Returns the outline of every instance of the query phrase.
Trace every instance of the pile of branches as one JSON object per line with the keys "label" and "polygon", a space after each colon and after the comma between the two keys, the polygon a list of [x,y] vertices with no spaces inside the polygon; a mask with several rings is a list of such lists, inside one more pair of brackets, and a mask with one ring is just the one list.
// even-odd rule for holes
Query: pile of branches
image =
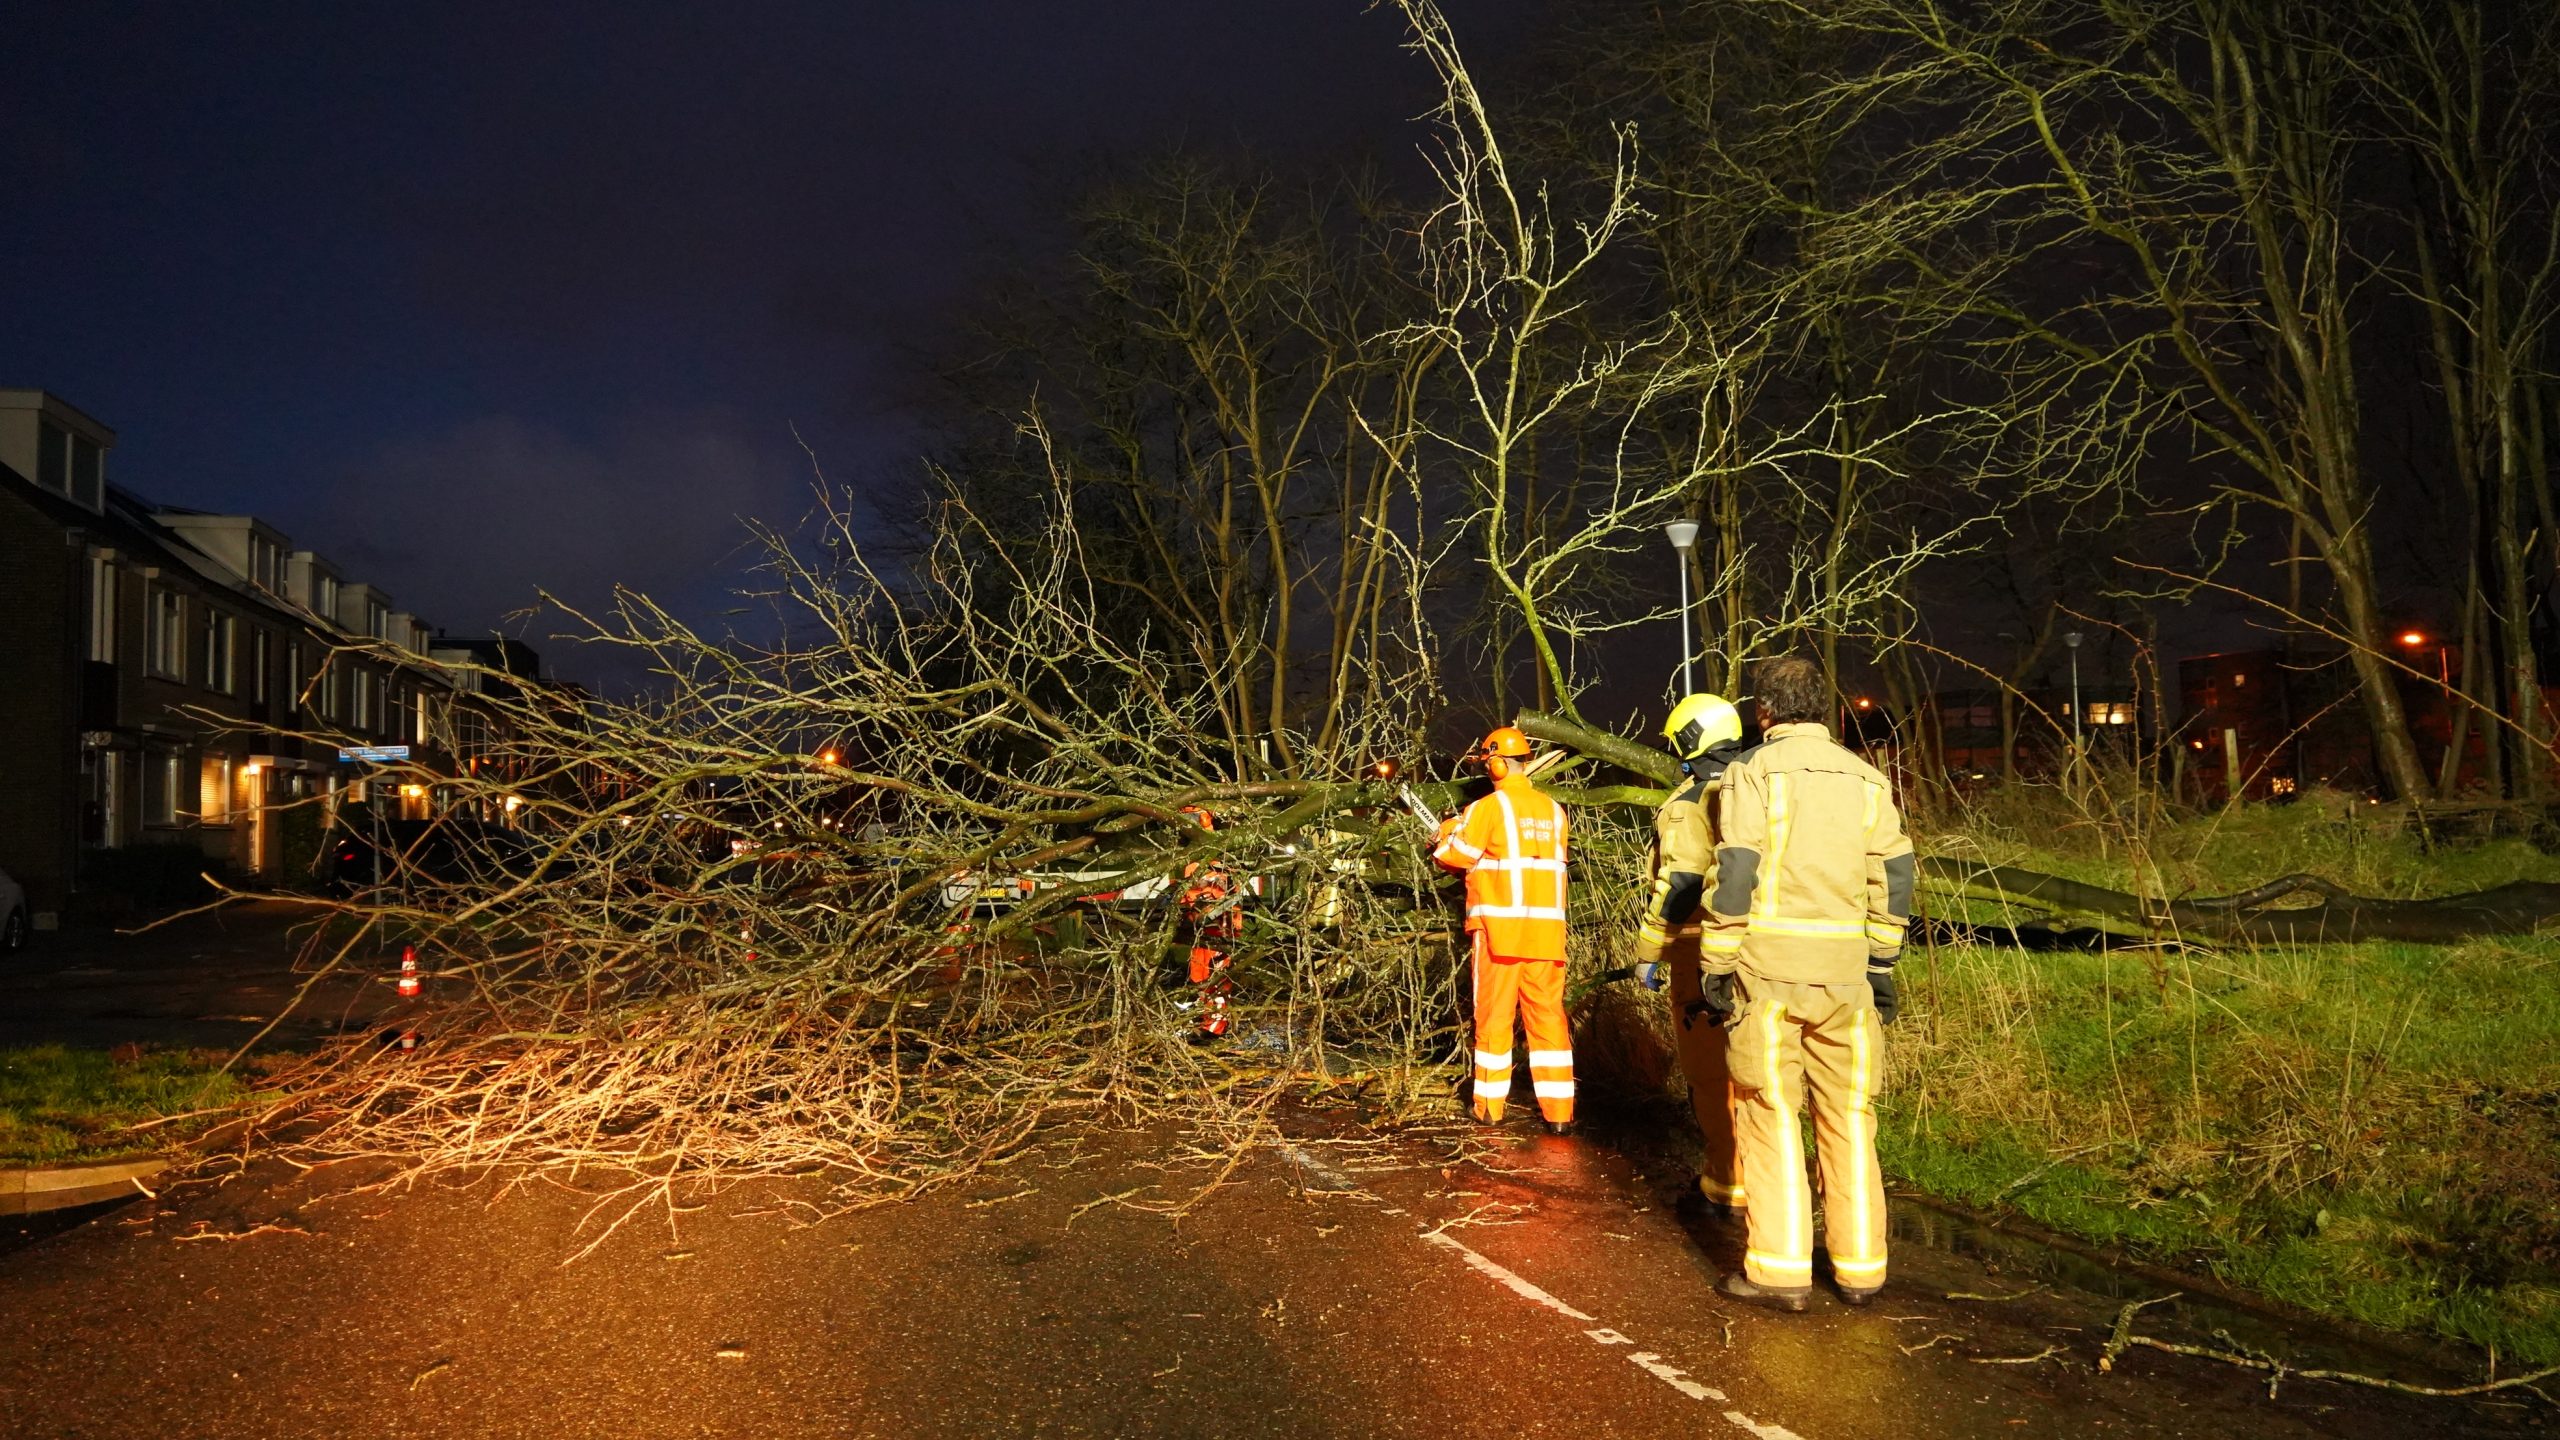
{"label": "pile of branches", "polygon": [[[888,574],[874,568],[838,514],[806,554],[772,536],[769,639],[705,636],[638,596],[590,622],[596,640],[645,653],[656,683],[643,699],[600,702],[490,671],[444,741],[460,764],[385,768],[370,783],[432,789],[438,820],[385,831],[381,879],[328,901],[342,965],[414,942],[428,974],[412,1050],[373,1037],[322,1053],[286,1081],[302,1156],[389,1156],[409,1175],[507,1165],[610,1171],[636,1183],[826,1171],[873,1195],[960,1176],[1061,1117],[1178,1115],[1195,1123],[1254,1111],[1285,1086],[1358,1082],[1363,1100],[1394,1107],[1448,1094],[1458,1040],[1454,908],[1425,851],[1427,832],[1373,760],[1417,753],[1435,693],[1413,673],[1351,718],[1334,748],[1279,774],[1219,724],[1216,674],[1125,618],[1092,579],[1062,495],[1040,524],[1001,536],[954,497],[924,547]],[[1181,889],[1215,873],[1244,893],[1234,1033],[1215,1046],[1195,1042]],[[1446,782],[1422,787],[1436,806],[1459,798]]]}

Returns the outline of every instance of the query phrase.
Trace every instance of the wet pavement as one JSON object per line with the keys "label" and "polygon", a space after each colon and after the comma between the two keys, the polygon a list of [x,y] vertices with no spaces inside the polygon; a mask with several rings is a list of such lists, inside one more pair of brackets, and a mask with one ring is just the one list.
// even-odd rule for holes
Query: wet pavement
{"label": "wet pavement", "polygon": [[[369,942],[350,953],[360,966],[317,980],[295,968],[309,931],[309,909],[281,901],[260,899],[133,933],[89,927],[35,935],[26,950],[0,958],[0,1048],[55,1043],[96,1049],[123,1045],[231,1049],[262,1035],[261,1049],[306,1048],[322,1038],[369,1026],[394,1005],[389,982],[398,947]],[[292,1006],[283,1024],[267,1027]]]}
{"label": "wet pavement", "polygon": [[[2399,1397],[2293,1380],[2270,1402],[2262,1376],[2137,1350],[2110,1376],[2093,1369],[2116,1303],[2062,1281],[2018,1299],[1958,1300],[2029,1289],[2013,1260],[1898,1242],[1894,1284],[1874,1308],[1853,1312],[1824,1294],[1806,1316],[1769,1316],[1709,1294],[1741,1240],[1724,1222],[1679,1211],[1678,1178],[1589,1141],[1450,1129],[1374,1138],[1343,1115],[1293,1114],[1288,1145],[1258,1152],[1178,1217],[1156,1210],[1198,1195],[1219,1166],[1172,1133],[1062,1134],[1005,1166],[911,1202],[833,1215],[818,1180],[748,1185],[632,1213],[550,1183],[361,1192],[361,1167],[259,1172],[148,1201],[0,1255],[0,1411],[12,1436],[332,1436],[1747,1436],[1758,1440],[2052,1435],[2342,1437],[2543,1434],[2544,1409]],[[2193,1340],[2177,1316],[2153,1310],[2143,1329]]]}

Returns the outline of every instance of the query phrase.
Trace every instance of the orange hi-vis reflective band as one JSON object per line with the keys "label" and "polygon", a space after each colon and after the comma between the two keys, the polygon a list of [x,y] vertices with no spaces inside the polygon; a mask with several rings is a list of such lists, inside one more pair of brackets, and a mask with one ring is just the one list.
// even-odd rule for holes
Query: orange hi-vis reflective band
{"label": "orange hi-vis reflective band", "polygon": [[1513,777],[1499,783],[1493,793],[1471,804],[1457,827],[1435,848],[1434,859],[1444,867],[1467,872],[1467,929],[1484,932],[1490,952],[1508,959],[1563,961],[1566,957],[1567,827],[1563,808],[1525,779]]}

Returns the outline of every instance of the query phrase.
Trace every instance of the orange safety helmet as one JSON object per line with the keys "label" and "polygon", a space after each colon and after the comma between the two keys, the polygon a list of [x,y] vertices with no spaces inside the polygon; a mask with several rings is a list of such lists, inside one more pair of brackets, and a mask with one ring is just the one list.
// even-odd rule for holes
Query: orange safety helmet
{"label": "orange safety helmet", "polygon": [[1212,812],[1205,807],[1197,805],[1185,805],[1180,808],[1180,813],[1192,817],[1202,830],[1212,832],[1216,830],[1215,818]]}
{"label": "orange safety helmet", "polygon": [[1488,776],[1498,781],[1509,776],[1533,751],[1528,737],[1516,726],[1501,726],[1488,733],[1475,753],[1484,763]]}

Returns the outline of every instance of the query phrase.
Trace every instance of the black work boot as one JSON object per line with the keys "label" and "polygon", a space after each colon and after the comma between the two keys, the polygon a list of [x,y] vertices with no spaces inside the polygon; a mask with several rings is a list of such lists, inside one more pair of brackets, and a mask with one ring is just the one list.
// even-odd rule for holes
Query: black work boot
{"label": "black work boot", "polygon": [[1844,1285],[1837,1286],[1837,1293],[1842,1301],[1850,1306],[1862,1308],[1871,1305],[1883,1287],[1881,1285],[1861,1288]]}
{"label": "black work boot", "polygon": [[1810,1286],[1780,1289],[1760,1286],[1751,1281],[1741,1271],[1723,1275],[1714,1288],[1717,1293],[1758,1306],[1787,1313],[1802,1313],[1808,1308]]}

